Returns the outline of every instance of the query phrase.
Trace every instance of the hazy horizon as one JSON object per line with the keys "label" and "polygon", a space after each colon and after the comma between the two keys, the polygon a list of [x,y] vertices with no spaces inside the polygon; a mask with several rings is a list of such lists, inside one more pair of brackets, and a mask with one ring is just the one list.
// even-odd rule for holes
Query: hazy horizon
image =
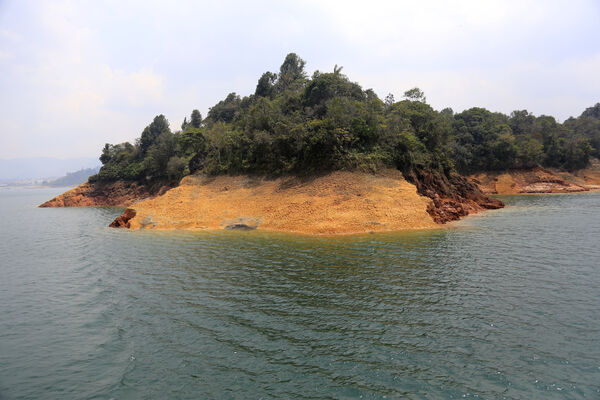
{"label": "hazy horizon", "polygon": [[478,106],[505,113],[520,109],[556,117],[561,121],[600,101],[600,45],[596,38],[600,19],[600,4],[594,1],[556,2],[489,2],[465,1],[449,4],[439,1],[413,2],[292,2],[283,4],[265,1],[252,3],[136,2],[7,1],[0,3],[0,85],[3,95],[0,105],[0,158],[49,157],[97,157],[104,143],[133,141],[156,114],[164,114],[175,131],[195,107],[205,116],[208,109],[232,91],[242,95],[253,94],[259,76],[266,71],[277,71],[287,52],[295,52],[307,61],[307,71],[331,71],[336,64],[344,67],[343,72],[365,88],[373,88],[382,99],[390,92],[399,100],[405,90],[419,86],[435,109],[450,107],[457,111]]}
{"label": "hazy horizon", "polygon": [[0,158],[0,181],[5,183],[10,181],[57,178],[64,176],[68,173],[78,171],[83,169],[99,167],[101,164],[98,157],[78,157],[66,158],[44,157],[23,157],[19,158]]}

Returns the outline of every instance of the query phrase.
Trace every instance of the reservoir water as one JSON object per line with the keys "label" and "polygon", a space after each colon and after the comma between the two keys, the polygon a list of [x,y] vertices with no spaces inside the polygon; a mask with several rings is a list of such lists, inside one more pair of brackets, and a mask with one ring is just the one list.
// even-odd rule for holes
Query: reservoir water
{"label": "reservoir water", "polygon": [[0,202],[0,399],[104,399],[413,398],[600,399],[600,193],[503,197],[509,207],[467,218],[448,229],[407,233],[365,235],[333,238],[232,231],[205,233],[175,232],[130,232],[106,227],[121,210],[112,208],[39,209],[35,206],[59,193],[61,189],[1,189]]}

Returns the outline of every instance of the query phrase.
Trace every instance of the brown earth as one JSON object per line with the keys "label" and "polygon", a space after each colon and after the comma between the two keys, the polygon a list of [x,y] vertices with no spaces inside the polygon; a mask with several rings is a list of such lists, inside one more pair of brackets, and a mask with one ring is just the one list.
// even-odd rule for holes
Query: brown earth
{"label": "brown earth", "polygon": [[471,181],[475,183],[487,194],[509,194],[532,193],[565,193],[586,191],[596,188],[600,188],[600,169],[596,170],[592,168],[571,173],[557,171],[553,171],[539,167],[528,169],[511,170],[503,172],[490,172],[477,174],[470,176]]}
{"label": "brown earth", "polygon": [[498,208],[503,206],[501,202],[486,197],[472,184],[462,177],[463,190],[477,189],[478,194],[468,198],[441,192],[442,196],[434,194],[437,189],[431,185],[440,184],[434,178],[424,183],[419,181],[419,188],[433,193],[433,199],[418,194],[416,186],[408,182],[398,170],[386,170],[376,175],[358,172],[335,172],[320,176],[308,178],[289,176],[272,179],[255,176],[224,176],[210,177],[201,175],[189,176],[183,179],[178,187],[168,190],[164,195],[136,203],[114,222],[112,226],[140,229],[183,229],[187,230],[222,229],[255,229],[323,235],[332,235],[384,231],[393,231],[436,228],[441,223],[487,208]]}
{"label": "brown earth", "polygon": [[588,167],[571,173],[555,170],[550,170],[556,175],[567,182],[578,185],[590,190],[596,190],[600,189],[600,160],[593,158]]}
{"label": "brown earth", "polygon": [[249,176],[224,176],[210,177],[199,175],[185,177],[177,187],[167,191],[164,195],[137,203],[127,211],[131,218],[123,217],[119,224],[129,225],[130,229],[180,229],[193,230],[216,229],[255,229],[313,234],[349,234],[373,231],[391,231],[435,228],[437,225],[427,210],[432,204],[431,200],[418,194],[415,186],[407,182],[399,171],[392,170],[376,175],[354,172],[336,172],[308,179],[290,176],[273,179]]}
{"label": "brown earth", "polygon": [[93,206],[119,206],[123,207],[128,206],[142,199],[147,198],[155,194],[148,187],[135,183],[120,181],[115,182],[105,183],[100,182],[92,183],[87,182],[68,191],[40,205],[39,207],[70,207]]}

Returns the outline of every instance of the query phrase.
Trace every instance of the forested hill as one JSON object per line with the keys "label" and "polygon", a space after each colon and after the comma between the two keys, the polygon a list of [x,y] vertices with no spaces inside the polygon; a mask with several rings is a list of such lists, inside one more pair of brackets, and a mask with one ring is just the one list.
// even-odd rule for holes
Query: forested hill
{"label": "forested hill", "polygon": [[100,167],[93,168],[81,169],[77,171],[71,172],[67,172],[66,175],[56,179],[43,181],[43,185],[55,187],[59,187],[74,186],[79,185],[87,181],[90,176],[99,172]]}
{"label": "forested hill", "polygon": [[463,173],[529,167],[539,165],[569,170],[585,167],[591,156],[600,156],[600,103],[586,110],[577,118],[571,118],[561,124],[550,116],[535,116],[524,110],[505,115],[480,108],[473,108],[456,114],[449,108],[437,111],[427,104],[424,94],[417,88],[405,92],[403,100],[397,102],[390,94],[382,101],[372,89],[363,90],[359,84],[349,80],[336,65],[332,73],[316,71],[309,78],[305,71],[305,61],[293,53],[287,55],[277,73],[265,72],[258,81],[254,94],[242,97],[233,92],[212,107],[204,120],[196,109],[175,133],[163,115],[154,118],[135,143],[106,144],[101,155],[102,169],[90,181],[126,180],[144,182],[179,179],[183,176],[200,170],[210,174],[235,173],[300,174],[339,169],[375,171],[383,167],[394,167],[414,176],[415,171],[433,171],[447,175],[455,169]]}

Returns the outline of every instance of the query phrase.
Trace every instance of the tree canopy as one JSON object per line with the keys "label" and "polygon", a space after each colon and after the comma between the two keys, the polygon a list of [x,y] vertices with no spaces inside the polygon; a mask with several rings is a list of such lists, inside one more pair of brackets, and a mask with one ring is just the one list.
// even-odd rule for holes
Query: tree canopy
{"label": "tree canopy", "polygon": [[197,109],[184,121],[179,132],[172,132],[164,115],[157,115],[134,144],[104,145],[100,159],[103,165],[99,173],[90,179],[108,181],[121,179],[147,182],[158,179],[178,179],[187,174],[202,171],[209,174],[254,172],[275,175],[289,173],[303,173],[339,169],[357,169],[374,171],[382,167],[394,167],[406,172],[417,169],[428,169],[448,172],[456,169],[462,173],[530,167],[540,165],[570,170],[587,166],[590,156],[600,156],[600,103],[587,109],[578,118],[571,118],[562,124],[549,116],[534,116],[526,110],[518,110],[508,115],[476,107],[456,114],[449,108],[437,111],[427,104],[425,94],[417,87],[404,92],[404,100],[398,101],[390,93],[383,102],[371,89],[365,90],[341,72],[342,68],[336,65],[332,73],[316,71],[308,79],[305,69],[305,61],[294,53],[289,53],[277,73],[265,72],[259,79],[254,93],[243,97],[233,92],[210,108],[205,120]]}

